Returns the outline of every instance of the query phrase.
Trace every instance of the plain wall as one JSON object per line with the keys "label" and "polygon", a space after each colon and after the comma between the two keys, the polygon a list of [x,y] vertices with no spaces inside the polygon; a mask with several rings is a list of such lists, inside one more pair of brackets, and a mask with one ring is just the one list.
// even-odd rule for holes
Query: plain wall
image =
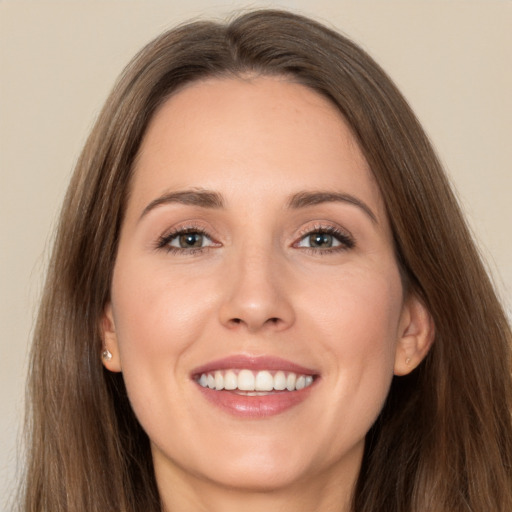
{"label": "plain wall", "polygon": [[512,93],[512,4],[509,0],[451,1],[406,0],[402,1],[373,1],[305,0],[273,2],[161,1],[0,1],[0,387],[0,508],[11,491],[20,459],[17,445],[23,411],[23,392],[30,336],[57,213],[72,169],[87,134],[118,73],[140,47],[163,30],[192,17],[223,17],[246,6],[282,6],[305,13],[338,28],[366,48],[395,80],[422,121],[458,190],[459,196],[508,309],[512,303],[512,202],[510,198],[512,187]]}

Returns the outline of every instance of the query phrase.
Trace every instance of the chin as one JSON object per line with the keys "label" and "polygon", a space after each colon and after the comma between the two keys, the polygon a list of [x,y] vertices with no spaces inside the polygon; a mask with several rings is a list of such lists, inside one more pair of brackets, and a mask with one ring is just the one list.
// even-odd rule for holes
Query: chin
{"label": "chin", "polygon": [[153,457],[157,478],[170,469],[173,474],[181,479],[193,476],[196,481],[209,486],[220,487],[240,492],[276,492],[290,487],[310,474],[312,465],[308,453],[302,454],[299,459],[299,450],[295,450],[289,446],[283,446],[284,443],[266,442],[260,438],[258,442],[245,440],[241,446],[227,446],[223,443],[219,443],[211,450],[205,450],[197,451],[192,447],[176,456],[167,456],[153,446]]}
{"label": "chin", "polygon": [[219,485],[234,490],[246,492],[261,493],[277,492],[284,489],[291,487],[304,478],[304,473],[300,468],[294,467],[290,467],[286,464],[278,463],[275,461],[270,461],[266,463],[254,464],[237,464],[231,468],[228,468],[213,475],[209,475],[209,480],[214,484]]}

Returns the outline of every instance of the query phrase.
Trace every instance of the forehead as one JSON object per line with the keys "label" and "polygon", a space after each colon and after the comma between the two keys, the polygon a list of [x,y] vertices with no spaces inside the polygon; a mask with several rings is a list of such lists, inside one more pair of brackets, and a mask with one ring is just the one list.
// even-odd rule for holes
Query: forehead
{"label": "forehead", "polygon": [[140,148],[136,164],[132,191],[135,197],[150,201],[154,195],[171,190],[196,187],[218,190],[227,196],[253,193],[255,195],[279,191],[292,193],[296,190],[317,189],[351,193],[356,192],[374,205],[377,210],[382,209],[380,193],[366,162],[350,129],[337,109],[328,99],[308,88],[281,77],[254,77],[245,79],[237,78],[216,78],[193,83],[170,97],[155,114],[149,125]]}

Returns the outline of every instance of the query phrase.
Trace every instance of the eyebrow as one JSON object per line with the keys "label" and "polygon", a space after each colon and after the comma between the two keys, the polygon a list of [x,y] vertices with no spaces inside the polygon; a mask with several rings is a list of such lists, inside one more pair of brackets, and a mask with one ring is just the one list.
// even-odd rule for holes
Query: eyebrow
{"label": "eyebrow", "polygon": [[377,217],[368,205],[364,202],[356,197],[349,194],[333,192],[317,191],[312,192],[306,191],[295,193],[288,202],[288,207],[292,209],[299,209],[324,203],[339,202],[348,203],[358,207],[376,224],[378,224]]}
{"label": "eyebrow", "polygon": [[204,190],[193,190],[187,190],[170,192],[163,195],[150,202],[144,209],[139,220],[152,210],[162,205],[176,203],[195,206],[212,209],[218,209],[223,208],[224,204],[221,195],[216,192]]}
{"label": "eyebrow", "polygon": [[[193,189],[189,190],[177,191],[167,193],[150,202],[144,209],[139,220],[152,210],[162,205],[176,203],[187,205],[196,206],[209,209],[220,209],[224,207],[224,202],[220,194],[213,191],[198,189]],[[367,204],[361,200],[349,194],[335,192],[317,191],[302,191],[292,195],[287,203],[287,207],[291,209],[299,209],[324,203],[340,202],[347,203],[359,207],[374,223],[378,224],[377,217]]]}

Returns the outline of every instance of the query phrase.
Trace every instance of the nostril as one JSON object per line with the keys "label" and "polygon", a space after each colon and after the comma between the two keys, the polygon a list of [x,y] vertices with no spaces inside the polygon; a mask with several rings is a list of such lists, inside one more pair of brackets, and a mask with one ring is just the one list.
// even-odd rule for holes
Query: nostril
{"label": "nostril", "polygon": [[[280,323],[280,318],[276,317],[272,317],[267,319],[264,323],[268,325],[269,324],[276,325]],[[245,323],[241,318],[232,318],[229,322],[233,325],[239,325]]]}

